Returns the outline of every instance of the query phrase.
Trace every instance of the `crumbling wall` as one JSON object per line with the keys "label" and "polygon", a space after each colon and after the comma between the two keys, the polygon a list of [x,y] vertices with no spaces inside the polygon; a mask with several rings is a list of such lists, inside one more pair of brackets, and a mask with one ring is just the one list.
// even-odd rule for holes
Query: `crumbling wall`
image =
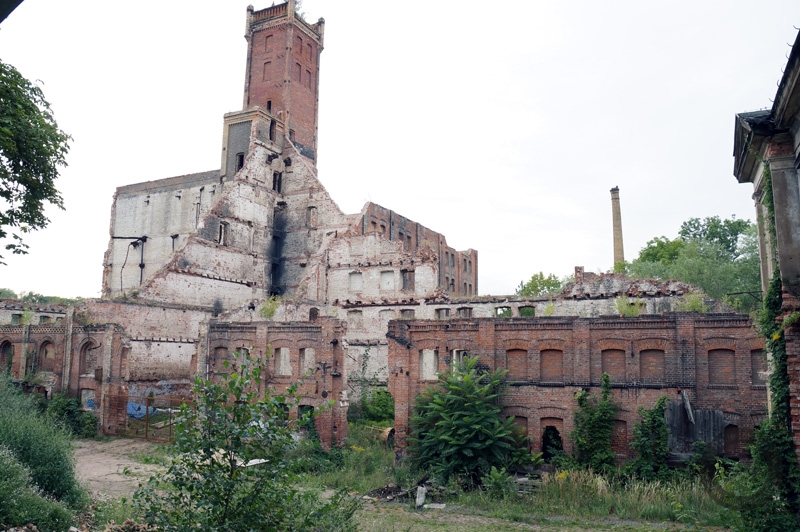
{"label": "crumbling wall", "polygon": [[[436,373],[450,371],[454,361],[465,356],[479,356],[479,363],[490,369],[501,368],[509,370],[507,394],[502,399],[508,414],[517,416],[531,438],[534,450],[540,450],[545,426],[557,426],[567,450],[572,448],[567,436],[573,427],[576,392],[582,389],[599,392],[601,373],[610,373],[616,399],[622,406],[615,425],[618,458],[627,458],[634,424],[639,420],[638,407],[651,408],[662,394],[679,401],[685,395],[695,411],[701,412],[696,430],[688,436],[721,439],[726,456],[741,458],[764,411],[766,392],[755,365],[761,360],[752,356],[754,350],[764,348],[761,340],[753,331],[746,315],[722,314],[672,313],[660,316],[584,318],[571,317],[490,319],[458,319],[445,322],[417,321],[391,321],[388,333],[388,356],[389,388],[395,399],[395,425],[398,445],[403,446],[408,433],[414,399],[427,386],[436,384]],[[715,422],[721,414],[724,423]]]}

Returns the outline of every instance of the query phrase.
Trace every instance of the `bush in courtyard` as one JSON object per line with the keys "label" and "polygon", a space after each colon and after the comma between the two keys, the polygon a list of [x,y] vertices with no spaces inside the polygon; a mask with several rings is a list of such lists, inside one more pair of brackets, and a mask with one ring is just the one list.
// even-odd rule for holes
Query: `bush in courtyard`
{"label": "bush in courtyard", "polygon": [[14,455],[7,447],[0,446],[0,529],[4,530],[13,526],[21,526],[31,523],[35,523],[41,532],[56,531],[65,531],[70,527],[72,519],[71,512],[63,504],[43,496],[34,484],[27,469]]}
{"label": "bush in courtyard", "polygon": [[46,417],[38,414],[31,397],[24,395],[14,388],[8,376],[0,376],[0,445],[8,448],[15,458],[29,470],[33,482],[43,493],[77,509],[87,502],[87,497],[76,478],[69,432]]}
{"label": "bush in courtyard", "polygon": [[174,457],[166,471],[153,477],[133,496],[147,521],[166,531],[248,531],[253,530],[276,531],[355,530],[353,516],[358,503],[339,494],[327,502],[321,502],[316,493],[295,488],[290,474],[291,464],[285,454],[294,446],[293,432],[298,426],[286,416],[287,409],[298,404],[297,388],[291,387],[284,396],[272,392],[261,379],[262,365],[248,356],[240,366],[230,373],[221,375],[218,383],[197,379],[194,389],[196,400],[193,410],[184,405],[178,427]]}
{"label": "bush in courtyard", "polygon": [[509,467],[528,463],[533,458],[527,448],[527,437],[520,434],[512,416],[502,419],[499,399],[506,370],[479,372],[477,365],[477,356],[466,361],[451,372],[440,374],[438,386],[428,388],[416,399],[409,441],[409,451],[416,467],[430,470],[444,483],[453,477],[465,487],[480,485],[481,479],[490,472],[492,467]]}
{"label": "bush in courtyard", "polygon": [[62,394],[55,394],[46,404],[46,412],[48,416],[55,421],[61,423],[72,432],[75,437],[82,438],[90,438],[96,436],[98,420],[94,412],[81,410],[81,401],[76,398],[70,398]]}

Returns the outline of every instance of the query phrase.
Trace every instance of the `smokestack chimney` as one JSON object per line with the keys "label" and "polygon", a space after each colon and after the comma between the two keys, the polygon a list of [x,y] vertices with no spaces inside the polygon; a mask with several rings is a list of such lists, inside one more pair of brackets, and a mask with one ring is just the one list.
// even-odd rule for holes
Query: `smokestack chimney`
{"label": "smokestack chimney", "polygon": [[624,262],[624,255],[622,229],[621,214],[619,194],[619,188],[615,186],[611,191],[612,207],[613,229],[614,263],[615,268],[618,263]]}

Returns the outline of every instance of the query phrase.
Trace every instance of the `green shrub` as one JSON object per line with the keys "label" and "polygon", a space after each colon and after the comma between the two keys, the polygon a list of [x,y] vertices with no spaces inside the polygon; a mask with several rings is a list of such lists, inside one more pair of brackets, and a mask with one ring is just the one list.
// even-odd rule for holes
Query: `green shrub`
{"label": "green shrub", "polygon": [[70,435],[68,431],[43,416],[38,415],[31,398],[20,393],[13,386],[8,377],[0,376],[0,444],[8,448],[14,455],[30,472],[33,482],[44,493],[76,509],[87,503],[87,495],[79,484],[75,474]]}
{"label": "green shrub", "polygon": [[364,421],[380,423],[394,420],[394,399],[390,393],[384,389],[371,389],[362,400],[363,417]]}
{"label": "green shrub", "polygon": [[506,370],[497,370],[484,373],[477,370],[478,357],[473,357],[452,371],[441,374],[437,386],[427,388],[416,400],[409,439],[409,452],[415,465],[421,469],[430,469],[443,483],[455,477],[463,487],[479,486],[481,478],[489,472],[493,466],[509,467],[530,462],[531,456],[527,449],[527,438],[521,435],[514,423],[513,415],[502,420],[499,400]]}
{"label": "green shrub", "polygon": [[221,375],[219,383],[197,379],[194,389],[196,399],[193,410],[183,405],[176,438],[175,455],[166,471],[157,474],[135,493],[134,498],[146,521],[164,531],[211,531],[290,530],[299,532],[321,530],[354,531],[353,517],[359,502],[343,498],[341,494],[324,503],[314,492],[298,490],[294,485],[287,453],[295,444],[292,434],[298,427],[286,418],[286,408],[298,405],[297,387],[291,387],[284,396],[276,394],[261,381],[262,365],[247,355],[244,363],[231,373]]}
{"label": "green shrub", "polygon": [[33,483],[29,472],[7,447],[0,446],[0,529],[32,523],[36,524],[39,530],[43,532],[56,531],[65,531],[72,525],[72,516],[70,511],[62,504],[42,496]]}
{"label": "green shrub", "polygon": [[55,421],[64,425],[75,437],[82,438],[90,438],[96,436],[98,422],[97,417],[94,412],[86,411],[82,411],[81,401],[76,398],[70,398],[62,394],[55,394],[46,404],[46,414]]}
{"label": "green shrub", "polygon": [[516,493],[516,487],[514,479],[510,474],[508,474],[505,468],[498,469],[493,465],[490,471],[482,477],[481,482],[482,488],[492,499],[504,499]]}
{"label": "green shrub", "polygon": [[652,409],[639,408],[639,413],[643,420],[634,426],[632,448],[637,454],[635,459],[626,464],[626,471],[642,479],[653,480],[666,477],[669,472],[667,461],[669,450],[668,442],[669,432],[665,416],[665,411],[669,401],[668,397],[662,395]]}
{"label": "green shrub", "polygon": [[599,397],[593,394],[588,394],[582,391],[575,395],[579,408],[574,412],[575,427],[571,435],[577,451],[577,458],[580,463],[597,471],[614,469],[616,455],[611,446],[614,419],[619,408],[618,404],[614,402],[612,397],[611,380],[607,373],[602,373],[601,393]]}

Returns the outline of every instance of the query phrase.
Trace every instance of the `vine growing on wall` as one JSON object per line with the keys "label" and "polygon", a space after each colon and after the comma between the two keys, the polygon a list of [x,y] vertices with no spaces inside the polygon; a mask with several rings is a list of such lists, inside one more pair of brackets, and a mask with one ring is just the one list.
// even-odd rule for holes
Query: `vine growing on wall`
{"label": "vine growing on wall", "polygon": [[581,391],[576,394],[578,408],[575,412],[575,428],[571,435],[576,447],[578,461],[596,471],[600,471],[614,467],[616,455],[612,448],[611,442],[615,417],[620,405],[613,400],[610,375],[603,373],[601,377],[601,391],[600,396]]}
{"label": "vine growing on wall", "polygon": [[[755,432],[755,442],[751,449],[753,460],[750,470],[729,473],[719,470],[718,476],[732,504],[739,508],[744,524],[751,530],[783,530],[796,529],[800,524],[800,470],[794,448],[791,421],[789,378],[787,360],[785,330],[787,326],[778,322],[782,312],[782,284],[778,265],[774,264],[775,273],[769,285],[758,322],[760,332],[765,338],[765,351],[772,354],[769,386],[771,399],[771,413],[769,419]],[[766,229],[769,235],[773,258],[777,257],[776,248],[775,216],[770,169],[765,163],[763,204],[767,211]],[[789,316],[790,323],[797,319]]]}

